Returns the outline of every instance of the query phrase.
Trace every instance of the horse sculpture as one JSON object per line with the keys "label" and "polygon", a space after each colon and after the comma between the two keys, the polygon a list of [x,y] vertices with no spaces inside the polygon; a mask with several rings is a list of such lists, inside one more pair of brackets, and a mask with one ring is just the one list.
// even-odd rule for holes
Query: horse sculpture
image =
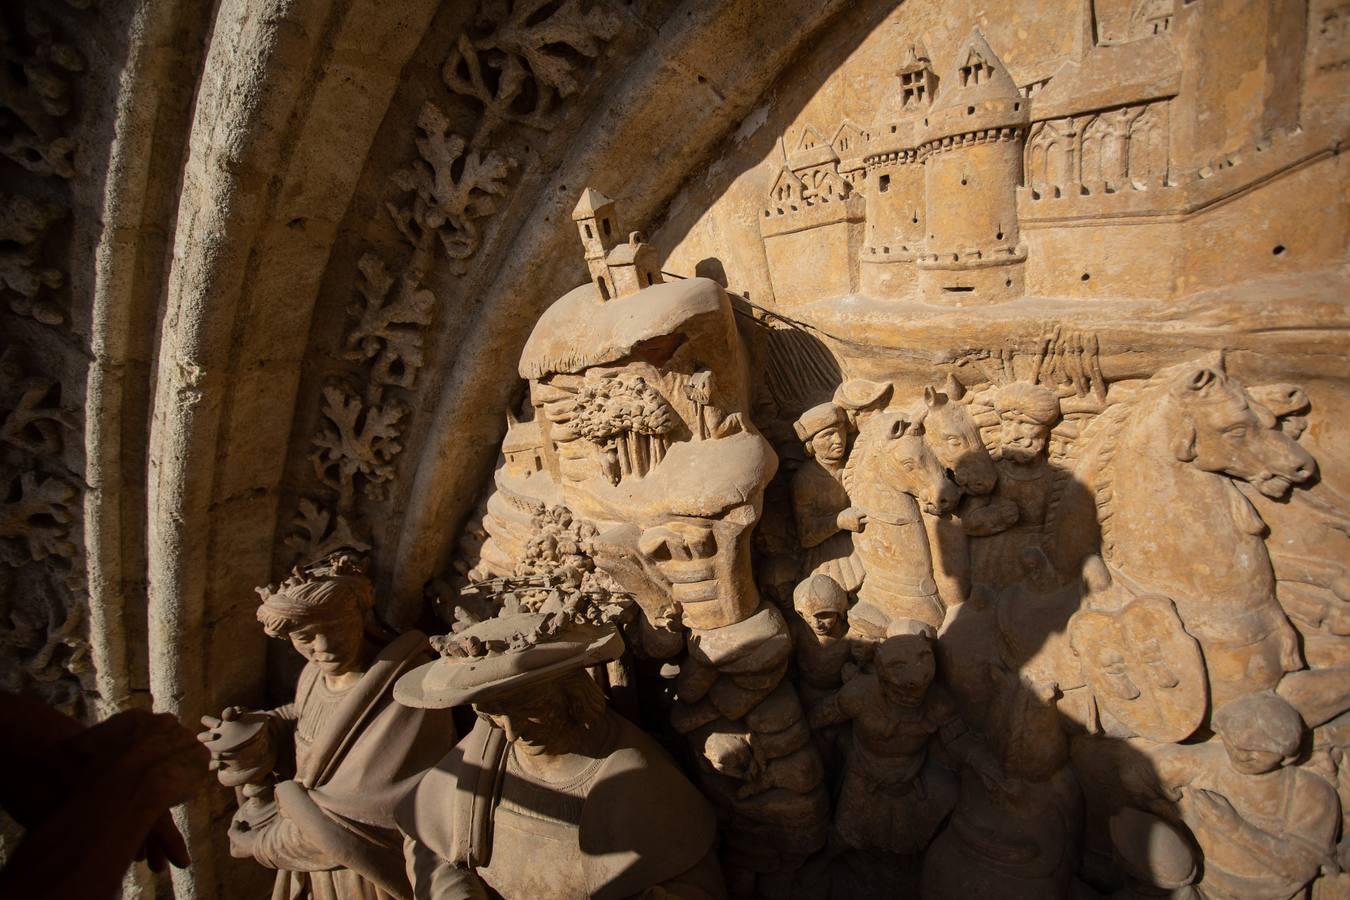
{"label": "horse sculpture", "polygon": [[[923,439],[941,466],[963,495],[980,496],[989,494],[995,487],[997,471],[968,405],[963,402],[964,387],[951,375],[941,389],[931,386],[925,387],[922,405],[914,411],[923,428]],[[925,514],[923,518],[934,562],[933,574],[941,600],[946,608],[965,601],[969,593],[971,580],[969,548],[969,539],[958,518]]]}
{"label": "horse sculpture", "polygon": [[938,628],[945,615],[933,577],[932,555],[920,508],[938,516],[952,510],[960,493],[923,437],[923,426],[918,416],[900,410],[875,414],[863,425],[842,476],[851,504],[866,513],[866,526],[854,538],[854,547],[866,573],[858,592],[859,604],[869,604],[889,621],[899,618],[913,618]]}
{"label": "horse sculpture", "polygon": [[1200,643],[1206,661],[1212,709],[1245,694],[1272,688],[1285,673],[1302,667],[1295,632],[1277,601],[1272,563],[1263,538],[1265,523],[1234,482],[1246,481],[1267,497],[1280,498],[1315,474],[1314,458],[1278,428],[1274,414],[1253,400],[1241,384],[1227,377],[1221,357],[1163,369],[1134,398],[1106,412],[1088,435],[1078,471],[1096,493],[1104,559],[1118,588],[1132,596],[1155,592],[1172,598],[1186,630]]}
{"label": "horse sculpture", "polygon": [[966,494],[983,496],[993,490],[997,477],[997,471],[968,405],[963,403],[964,387],[953,377],[949,377],[941,390],[932,386],[924,387],[924,405],[916,411],[925,442],[956,485]]}

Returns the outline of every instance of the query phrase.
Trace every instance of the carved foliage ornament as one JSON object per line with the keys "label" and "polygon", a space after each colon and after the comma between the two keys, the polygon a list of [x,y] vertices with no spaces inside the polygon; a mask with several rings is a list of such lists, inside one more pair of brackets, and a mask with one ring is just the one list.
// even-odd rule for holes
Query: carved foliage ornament
{"label": "carved foliage ornament", "polygon": [[[372,250],[359,258],[358,301],[348,309],[354,320],[343,339],[347,358],[362,364],[355,383],[367,385],[363,399],[348,386],[325,386],[321,406],[324,421],[314,439],[311,458],[319,483],[337,494],[336,508],[322,514],[365,534],[354,505],[358,494],[372,500],[383,499],[402,445],[399,434],[408,426],[407,403],[385,398],[385,390],[411,391],[426,360],[426,331],[434,323],[438,297],[424,282],[439,258],[452,275],[463,276],[482,245],[484,226],[507,196],[519,161],[492,147],[502,127],[522,126],[547,132],[561,122],[564,101],[575,94],[594,76],[594,63],[608,41],[619,33],[624,17],[603,0],[483,0],[468,31],[460,35],[442,67],[442,78],[451,94],[440,103],[466,97],[481,109],[472,135],[456,134],[437,100],[423,103],[416,122],[417,157],[389,176],[392,193],[384,207],[406,246],[408,257],[396,264]],[[313,515],[299,512],[288,545],[306,551],[329,544],[312,538]],[[314,511],[329,501],[305,496],[301,501]]]}

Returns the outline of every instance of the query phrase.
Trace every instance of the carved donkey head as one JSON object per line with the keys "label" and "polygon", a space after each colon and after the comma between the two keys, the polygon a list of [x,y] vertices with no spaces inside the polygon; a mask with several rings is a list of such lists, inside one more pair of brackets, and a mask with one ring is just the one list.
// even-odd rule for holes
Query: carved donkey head
{"label": "carved donkey head", "polygon": [[863,465],[846,474],[846,486],[852,496],[856,489],[875,495],[898,491],[914,497],[928,513],[938,515],[945,514],[954,508],[959,495],[956,485],[947,477],[945,469],[924,439],[923,415],[893,410],[878,414],[859,438],[860,447],[854,451],[863,455]]}
{"label": "carved donkey head", "polygon": [[1224,474],[1251,483],[1266,496],[1280,498],[1286,495],[1292,485],[1307,482],[1317,470],[1314,459],[1291,438],[1279,430],[1276,418],[1267,408],[1252,401],[1242,385],[1228,378],[1221,354],[1206,362],[1185,369],[1169,385],[1168,392],[1177,409],[1172,448],[1176,458],[1206,471]]}
{"label": "carved donkey head", "polygon": [[959,402],[964,392],[963,386],[953,377],[949,377],[941,391],[932,386],[924,387],[924,406],[921,411],[925,441],[945,470],[951,474],[956,484],[969,494],[986,495],[993,489],[996,478],[995,466],[967,406]]}

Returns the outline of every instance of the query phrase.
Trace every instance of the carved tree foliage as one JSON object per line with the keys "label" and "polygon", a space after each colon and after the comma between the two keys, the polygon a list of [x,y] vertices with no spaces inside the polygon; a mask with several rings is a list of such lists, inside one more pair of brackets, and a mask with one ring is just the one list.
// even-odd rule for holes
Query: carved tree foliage
{"label": "carved tree foliage", "polygon": [[391,461],[401,451],[398,424],[406,413],[406,408],[394,401],[378,404],[368,404],[346,386],[341,384],[327,386],[323,392],[324,401],[322,411],[327,420],[313,440],[315,450],[309,455],[320,482],[339,492],[341,509],[350,509],[357,479],[361,479],[365,495],[371,499],[383,499],[383,485],[395,476]]}
{"label": "carved tree foliage", "polygon": [[73,508],[77,502],[77,489],[61,478],[27,471],[8,482],[6,502],[0,506],[0,537],[15,542],[27,555],[26,559],[21,553],[9,553],[15,565],[30,561],[41,561],[53,556],[68,559],[75,555],[76,548],[69,538],[70,524],[74,519]]}
{"label": "carved tree foliage", "polygon": [[93,21],[70,11],[90,8],[90,0],[55,2],[15,0],[0,10],[0,166],[9,170],[11,191],[0,195],[0,334],[10,339],[0,357],[0,689],[27,692],[76,715],[82,715],[92,667],[85,638],[87,595],[79,529],[82,488],[78,421],[62,401],[79,392],[48,373],[67,371],[78,385],[86,358],[82,336],[17,320],[15,316],[58,327],[68,320],[64,258],[68,242],[62,223],[71,213],[69,180],[76,176],[74,120],[79,82],[87,64],[67,30],[93,26]]}
{"label": "carved tree foliage", "polygon": [[63,40],[52,21],[33,4],[0,20],[0,56],[5,64],[0,70],[0,153],[37,175],[53,175],[68,179],[75,174],[73,163],[75,142],[63,132],[60,120],[72,111],[72,75],[84,71],[85,63],[78,50]]}
{"label": "carved tree foliage", "polygon": [[[519,165],[518,159],[492,147],[501,128],[514,125],[548,132],[562,120],[564,100],[577,94],[593,76],[594,62],[623,25],[624,17],[611,3],[594,0],[482,0],[469,31],[460,35],[444,62],[441,74],[449,92],[443,99],[425,102],[416,117],[416,157],[389,176],[393,194],[384,206],[410,252],[403,260],[369,251],[360,258],[356,301],[348,307],[353,320],[344,337],[344,356],[362,366],[355,383],[365,384],[363,399],[347,387],[325,389],[322,400],[323,422],[309,455],[319,481],[339,496],[301,500],[289,545],[300,555],[317,556],[335,541],[367,549],[368,532],[355,505],[357,481],[368,500],[384,499],[387,483],[394,478],[393,460],[402,448],[399,433],[408,426],[406,405],[385,399],[387,389],[413,390],[426,359],[426,329],[433,324],[438,297],[428,285],[430,269],[440,257],[451,275],[462,276],[481,248],[485,222],[499,210]],[[452,130],[445,102],[482,109],[475,124],[460,134]]]}
{"label": "carved tree foliage", "polygon": [[488,123],[512,122],[547,131],[557,123],[559,102],[580,90],[583,79],[578,70],[601,53],[605,42],[617,35],[622,20],[603,4],[583,0],[488,0],[480,10],[479,21],[490,23],[487,32],[475,38],[463,33],[442,68],[443,79],[451,90],[482,102]]}
{"label": "carved tree foliage", "polygon": [[295,553],[297,563],[304,564],[323,558],[332,553],[344,549],[366,552],[372,548],[368,540],[358,537],[347,517],[340,513],[331,513],[313,500],[302,498],[299,503],[298,512],[292,524],[293,533],[284,541]]}
{"label": "carved tree foliage", "polygon": [[82,698],[81,676],[92,672],[89,645],[82,633],[86,625],[82,599],[47,578],[27,578],[21,586],[10,569],[0,566],[0,690],[34,693],[55,707],[71,715],[79,715]]}
{"label": "carved tree foliage", "polygon": [[66,215],[66,211],[57,205],[21,196],[0,195],[0,285],[11,309],[19,315],[29,316],[44,324],[59,325],[64,318],[59,307],[52,302],[49,293],[63,286],[64,278],[60,270],[43,264],[39,256],[51,226]]}
{"label": "carved tree foliage", "polygon": [[0,441],[22,451],[41,456],[54,456],[62,450],[62,429],[76,427],[71,413],[59,406],[59,385],[55,380],[38,376],[26,375],[9,351],[0,355]]}
{"label": "carved tree foliage", "polygon": [[365,254],[358,264],[363,277],[357,288],[363,302],[351,305],[350,312],[360,318],[346,336],[347,358],[372,362],[371,380],[377,385],[413,388],[419,368],[424,364],[423,334],[421,328],[431,323],[435,299],[431,291],[421,287],[408,275],[397,278],[390,274],[385,263],[374,254]]}
{"label": "carved tree foliage", "polygon": [[432,103],[422,106],[417,125],[423,135],[415,141],[421,158],[390,176],[393,183],[402,191],[413,195],[409,201],[388,204],[387,209],[400,231],[415,248],[425,248],[433,234],[439,239],[455,273],[464,274],[464,263],[479,249],[480,231],[474,221],[495,212],[498,198],[506,192],[505,180],[516,164],[514,160],[490,150],[484,153],[472,149],[466,153],[467,140],[450,132],[448,118]]}

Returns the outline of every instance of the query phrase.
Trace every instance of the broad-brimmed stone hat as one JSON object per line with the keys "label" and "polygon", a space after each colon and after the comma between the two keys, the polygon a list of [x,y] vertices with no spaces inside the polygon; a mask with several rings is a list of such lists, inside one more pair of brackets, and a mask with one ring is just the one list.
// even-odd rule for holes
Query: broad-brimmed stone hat
{"label": "broad-brimmed stone hat", "polygon": [[443,652],[442,658],[420,666],[399,678],[394,688],[394,697],[402,705],[419,708],[444,708],[481,701],[491,696],[549,680],[569,670],[592,666],[619,658],[624,651],[624,641],[615,626],[560,622],[556,614],[522,613],[484,620],[457,634],[433,641]]}

